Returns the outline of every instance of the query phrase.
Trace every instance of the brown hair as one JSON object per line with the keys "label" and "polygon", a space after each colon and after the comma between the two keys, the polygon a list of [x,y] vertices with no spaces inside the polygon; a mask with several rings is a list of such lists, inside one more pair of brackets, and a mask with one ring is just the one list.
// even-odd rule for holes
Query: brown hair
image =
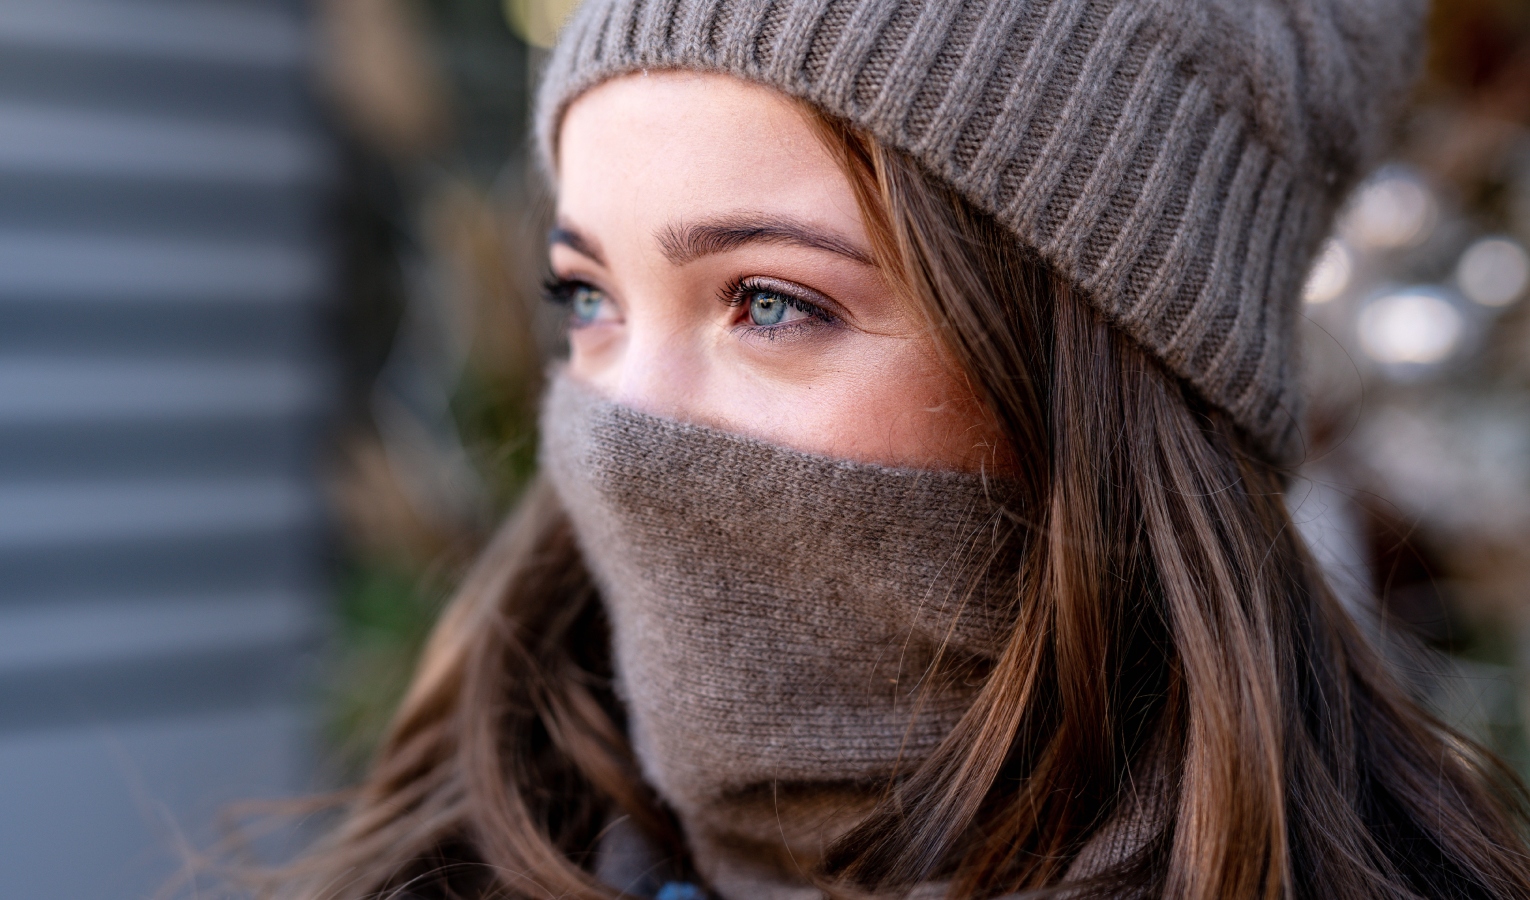
{"label": "brown hair", "polygon": [[[1021,618],[977,701],[933,757],[893,785],[871,817],[830,849],[819,881],[832,896],[890,892],[933,878],[951,879],[950,897],[977,897],[1053,887],[1075,865],[1067,896],[1382,898],[1530,896],[1525,792],[1505,766],[1422,711],[1399,687],[1325,585],[1283,505],[1281,471],[1254,455],[1227,415],[1206,404],[1096,314],[996,224],[908,158],[846,126],[809,113],[856,188],[878,258],[899,288],[923,308],[953,364],[988,404],[1010,442],[1034,518],[1021,580]],[[372,896],[612,898],[589,872],[602,824],[625,813],[678,859],[685,853],[674,823],[637,774],[611,687],[604,617],[555,496],[538,484],[477,565],[436,630],[384,747],[333,836],[289,873],[278,894],[316,899]],[[1124,850],[1091,867],[1087,849],[1112,836]]]}

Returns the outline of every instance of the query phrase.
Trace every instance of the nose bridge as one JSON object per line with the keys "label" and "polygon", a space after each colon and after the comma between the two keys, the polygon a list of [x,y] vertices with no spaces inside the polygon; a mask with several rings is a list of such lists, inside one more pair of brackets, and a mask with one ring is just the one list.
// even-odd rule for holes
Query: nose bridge
{"label": "nose bridge", "polygon": [[683,321],[671,316],[634,317],[629,323],[629,331],[614,392],[616,401],[654,414],[671,415],[683,412],[690,394],[689,388],[700,374],[695,336],[689,333]]}

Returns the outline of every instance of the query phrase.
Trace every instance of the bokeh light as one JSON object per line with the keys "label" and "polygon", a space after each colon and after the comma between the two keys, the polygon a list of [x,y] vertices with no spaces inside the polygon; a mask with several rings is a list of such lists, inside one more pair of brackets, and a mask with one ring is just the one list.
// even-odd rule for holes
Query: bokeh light
{"label": "bokeh light", "polygon": [[1335,238],[1328,241],[1309,274],[1304,290],[1304,301],[1310,304],[1321,304],[1329,302],[1341,295],[1351,283],[1354,267],[1354,257],[1342,240]]}
{"label": "bokeh light", "polygon": [[1463,336],[1465,323],[1460,312],[1437,288],[1415,287],[1381,296],[1371,301],[1361,312],[1358,323],[1360,341],[1367,354],[1378,362],[1389,365],[1432,365],[1444,361],[1457,349]]}
{"label": "bokeh light", "polygon": [[1518,242],[1506,237],[1490,237],[1478,240],[1463,253],[1456,270],[1457,283],[1464,294],[1476,303],[1490,307],[1506,306],[1516,300],[1530,283],[1530,255]]}
{"label": "bokeh light", "polygon": [[503,9],[506,20],[514,32],[528,43],[537,47],[550,49],[563,25],[578,5],[579,0],[503,0]]}
{"label": "bokeh light", "polygon": [[1357,193],[1343,223],[1342,229],[1348,239],[1360,246],[1375,249],[1396,249],[1417,245],[1428,237],[1438,217],[1437,203],[1430,188],[1416,172],[1401,166],[1390,166],[1377,173]]}

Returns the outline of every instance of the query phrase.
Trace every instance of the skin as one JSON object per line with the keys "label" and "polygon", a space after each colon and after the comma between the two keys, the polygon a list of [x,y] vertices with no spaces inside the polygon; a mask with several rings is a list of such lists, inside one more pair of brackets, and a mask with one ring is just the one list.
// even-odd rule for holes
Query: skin
{"label": "skin", "polygon": [[806,452],[887,465],[974,471],[991,466],[997,431],[961,376],[944,360],[924,318],[897,296],[876,264],[850,182],[818,138],[799,106],[772,90],[720,75],[668,72],[633,75],[606,82],[578,98],[567,111],[558,136],[558,206],[550,242],[551,298],[569,306],[570,375],[617,401],[662,416],[708,425]]}

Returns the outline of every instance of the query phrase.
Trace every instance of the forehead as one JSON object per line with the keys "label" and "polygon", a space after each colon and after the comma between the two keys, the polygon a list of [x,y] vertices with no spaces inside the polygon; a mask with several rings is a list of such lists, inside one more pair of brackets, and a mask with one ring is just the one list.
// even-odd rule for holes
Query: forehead
{"label": "forehead", "polygon": [[566,112],[559,135],[558,204],[560,213],[586,228],[603,230],[630,225],[660,225],[690,218],[744,212],[767,212],[859,231],[859,216],[850,185],[822,143],[801,108],[778,92],[723,75],[664,72],[632,75],[608,81],[579,97]]}

